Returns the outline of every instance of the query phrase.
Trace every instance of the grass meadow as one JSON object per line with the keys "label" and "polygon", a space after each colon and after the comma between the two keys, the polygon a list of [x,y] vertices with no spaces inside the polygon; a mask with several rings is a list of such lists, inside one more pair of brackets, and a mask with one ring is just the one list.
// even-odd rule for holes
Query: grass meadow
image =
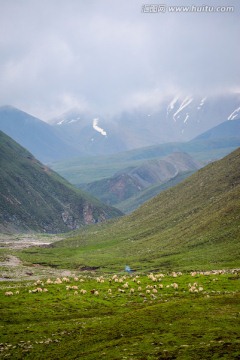
{"label": "grass meadow", "polygon": [[0,286],[1,319],[0,358],[7,359],[82,359],[90,360],[101,359],[139,359],[240,359],[240,270],[175,273],[137,273],[127,274],[126,272],[97,275],[93,272],[85,272],[77,273],[70,277],[40,279],[33,281],[4,281]]}

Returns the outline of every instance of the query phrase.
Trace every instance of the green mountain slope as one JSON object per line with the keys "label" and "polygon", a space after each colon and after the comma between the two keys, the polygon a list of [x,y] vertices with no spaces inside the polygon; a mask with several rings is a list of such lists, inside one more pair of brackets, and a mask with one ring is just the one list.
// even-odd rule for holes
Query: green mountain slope
{"label": "green mountain slope", "polygon": [[0,228],[3,230],[10,230],[23,231],[30,230],[52,232],[63,232],[68,230],[77,228],[84,224],[94,223],[109,218],[121,215],[120,211],[102,204],[97,200],[76,189],[64,179],[39,162],[26,150],[9,137],[0,131]]}
{"label": "green mountain slope", "polygon": [[[129,200],[141,193],[146,189],[155,185],[159,185],[175,178],[182,173],[188,171],[195,171],[201,168],[202,164],[194,160],[192,157],[185,153],[173,153],[161,159],[154,159],[145,161],[141,165],[124,169],[116,174],[112,177],[87,184],[81,188],[107,204],[116,206],[123,201]],[[143,196],[142,199],[148,200],[147,196]],[[136,206],[132,208],[136,210],[137,202]],[[139,201],[141,197],[138,197]]]}
{"label": "green mountain slope", "polygon": [[120,270],[127,264],[133,268],[141,270],[148,269],[206,269],[236,267],[240,267],[240,149],[238,149],[223,159],[210,164],[200,170],[176,186],[165,191],[142,206],[132,214],[121,218],[112,223],[95,226],[91,226],[72,238],[56,243],[52,249],[41,249],[37,254],[33,254],[29,251],[22,255],[30,261],[50,263],[60,266],[67,266],[75,268],[90,266],[100,267],[105,269]]}
{"label": "green mountain slope", "polygon": [[164,191],[171,187],[176,185],[194,173],[194,171],[187,171],[179,174],[175,177],[163,183],[153,185],[126,200],[123,201],[114,206],[116,207],[124,213],[127,214],[131,213],[144,203]]}

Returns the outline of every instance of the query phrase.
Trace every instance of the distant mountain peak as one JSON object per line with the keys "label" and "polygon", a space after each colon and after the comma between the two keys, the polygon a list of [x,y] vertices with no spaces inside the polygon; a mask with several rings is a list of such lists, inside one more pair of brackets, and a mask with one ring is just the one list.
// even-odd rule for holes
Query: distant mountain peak
{"label": "distant mountain peak", "polygon": [[70,157],[76,156],[78,152],[69,143],[69,145],[59,137],[56,130],[52,126],[41,120],[23,111],[9,105],[7,106],[0,107],[0,129],[5,133],[31,152],[37,158],[43,162],[47,162]]}
{"label": "distant mountain peak", "polygon": [[[0,107],[0,129],[27,148],[42,161],[49,161],[72,157],[81,156],[107,155],[139,148],[172,142],[188,141],[227,120],[235,120],[240,118],[240,93],[228,93],[223,95],[211,95],[174,94],[163,99],[158,106],[147,106],[135,107],[110,116],[105,117],[101,114],[79,109],[74,109],[65,113],[46,123],[25,113],[13,107],[8,107],[11,111],[7,111]],[[22,125],[22,129],[15,129],[17,117],[28,119],[28,124]],[[48,138],[46,133],[51,133],[52,140],[44,141],[39,125],[40,121],[45,128],[44,138]],[[35,118],[35,131],[29,134],[30,128],[33,124]],[[61,143],[62,150],[57,144],[49,149],[50,143],[54,144]],[[2,118],[6,115],[10,116],[6,121]],[[39,145],[36,153],[36,144]],[[34,137],[34,142],[29,140]],[[43,155],[44,151],[49,153]],[[15,119],[13,123],[11,117]],[[42,148],[40,152],[40,143]]]}

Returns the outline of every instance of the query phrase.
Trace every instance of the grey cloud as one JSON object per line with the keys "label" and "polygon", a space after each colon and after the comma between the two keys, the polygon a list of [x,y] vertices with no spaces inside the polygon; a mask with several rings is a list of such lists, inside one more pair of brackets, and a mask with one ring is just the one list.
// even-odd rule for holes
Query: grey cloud
{"label": "grey cloud", "polygon": [[[146,14],[141,12],[142,3],[137,0],[121,0],[113,2],[109,0],[21,0],[0,0],[0,79],[1,83],[0,96],[0,104],[12,104],[43,118],[54,116],[73,107],[88,108],[98,112],[118,111],[124,107],[144,103],[154,104],[159,98],[175,92],[196,93],[208,93],[239,88],[239,64],[240,52],[237,44],[240,25],[239,16],[240,6],[237,0],[226,4],[235,6],[235,13],[180,13]],[[166,2],[170,5],[182,5],[183,1],[174,0]],[[210,1],[213,6],[226,5],[225,1]],[[194,0],[196,5],[202,5],[201,1]]]}

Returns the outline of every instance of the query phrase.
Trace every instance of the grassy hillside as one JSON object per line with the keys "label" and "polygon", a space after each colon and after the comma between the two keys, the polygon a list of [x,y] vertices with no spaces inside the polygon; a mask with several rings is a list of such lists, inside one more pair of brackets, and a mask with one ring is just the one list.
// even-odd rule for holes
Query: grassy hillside
{"label": "grassy hillside", "polygon": [[52,248],[37,250],[28,250],[20,254],[23,260],[36,263],[49,264],[53,266],[77,268],[98,267],[102,270],[120,270],[127,264],[137,270],[152,269],[202,269],[240,267],[240,248],[239,244],[240,236],[239,226],[240,222],[240,148],[223,159],[211,164],[200,170],[178,185],[162,193],[148,202],[133,213],[111,223],[88,227],[71,238],[55,243]]}
{"label": "grassy hillside", "polygon": [[34,158],[31,154],[2,132],[0,132],[0,228],[3,230],[61,232],[68,231],[87,223],[92,223],[116,216],[121,214],[118,210],[106,206],[102,204],[97,200],[76,189],[64,179]]}
{"label": "grassy hillside", "polygon": [[166,190],[171,187],[176,185],[194,173],[194,171],[189,171],[178,174],[177,176],[170,180],[163,183],[158,184],[151,186],[128,199],[119,203],[114,207],[116,207],[124,213],[127,214],[132,212],[142,205],[142,204]]}

